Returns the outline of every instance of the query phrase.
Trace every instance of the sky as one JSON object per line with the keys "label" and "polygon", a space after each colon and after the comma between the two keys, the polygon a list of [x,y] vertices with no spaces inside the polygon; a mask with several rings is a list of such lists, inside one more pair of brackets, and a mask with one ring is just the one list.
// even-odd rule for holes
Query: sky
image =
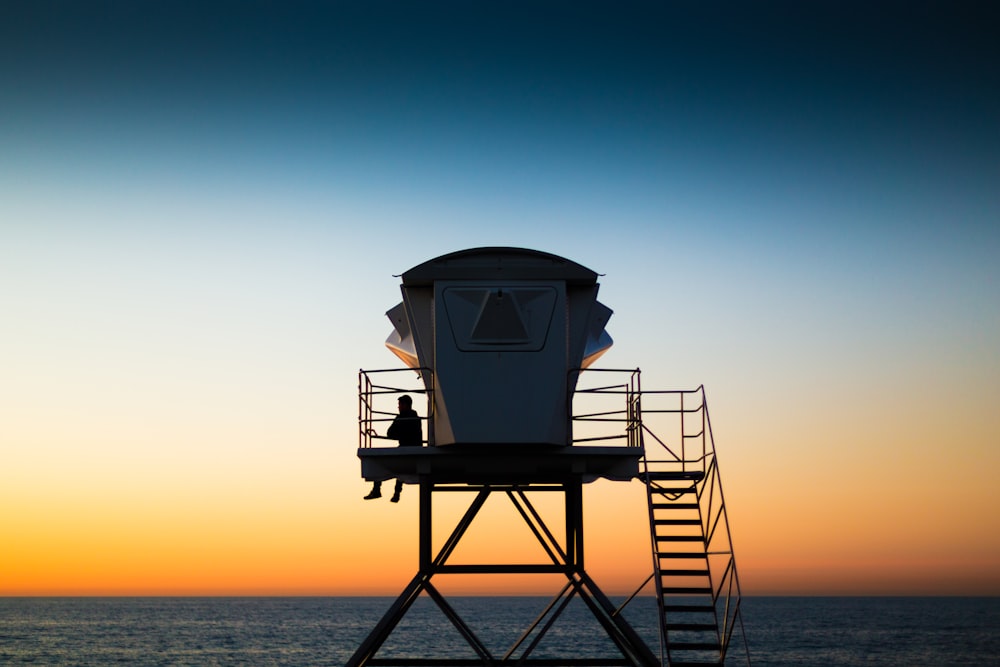
{"label": "sky", "polygon": [[[400,504],[368,500],[357,456],[357,370],[398,366],[384,346],[401,273],[440,254],[482,246],[526,247],[563,256],[598,272],[614,345],[598,366],[641,370],[645,389],[706,388],[743,591],[749,595],[1000,594],[1000,90],[997,24],[985,3],[755,3],[667,6],[649,3],[6,2],[0,8],[0,595],[397,595],[417,570],[417,494],[407,486]],[[643,490],[637,483],[598,481],[584,489],[588,571],[608,593],[628,593],[647,576],[650,560]],[[491,508],[463,548],[471,559],[501,543],[521,548],[503,507]],[[548,593],[553,582],[475,577],[435,584],[458,593]]]}

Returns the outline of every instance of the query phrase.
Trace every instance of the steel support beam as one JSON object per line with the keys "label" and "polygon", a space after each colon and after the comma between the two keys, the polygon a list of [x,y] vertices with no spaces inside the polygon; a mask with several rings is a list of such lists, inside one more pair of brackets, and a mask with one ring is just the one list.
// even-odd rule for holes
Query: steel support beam
{"label": "steel support beam", "polygon": [[[546,483],[543,488],[533,489],[531,485],[477,485],[437,487],[429,480],[420,480],[419,570],[348,661],[346,667],[445,665],[453,667],[481,665],[531,665],[554,667],[585,667],[589,665],[620,665],[634,667],[661,667],[658,659],[584,570],[582,479],[571,479],[559,484]],[[569,580],[539,616],[503,656],[495,657],[431,582],[434,575],[455,573],[503,574],[516,573],[535,573],[564,574]],[[493,492],[506,495],[548,555],[549,563],[492,564],[488,563],[451,565],[447,561],[489,497]],[[441,610],[478,656],[472,659],[436,658],[432,656],[410,659],[376,657],[379,650],[420,594],[426,594]],[[602,658],[531,659],[530,654],[575,596],[579,596],[622,655]],[[435,492],[464,491],[477,494],[435,555],[432,542],[433,497]],[[563,492],[565,500],[565,535],[561,545],[525,494],[535,490]]]}

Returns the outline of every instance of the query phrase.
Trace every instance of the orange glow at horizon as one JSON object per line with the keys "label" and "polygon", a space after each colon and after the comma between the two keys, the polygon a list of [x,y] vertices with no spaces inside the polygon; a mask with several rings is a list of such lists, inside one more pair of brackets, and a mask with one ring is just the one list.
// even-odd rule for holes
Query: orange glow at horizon
{"label": "orange glow at horizon", "polygon": [[[37,515],[2,527],[18,538],[1,553],[2,595],[396,595],[416,571],[416,492],[408,486],[399,506],[360,501],[348,517],[320,505],[310,515],[286,516],[279,508],[199,512],[131,507],[66,513],[57,518]],[[931,553],[906,545],[874,555],[854,557],[851,552],[865,549],[864,539],[847,541],[839,552],[825,554],[807,549],[808,535],[779,544],[758,544],[750,520],[733,525],[744,595],[882,594],[887,595],[925,594],[1000,595],[1000,580],[994,556],[988,551],[973,559]],[[640,485],[599,482],[585,487],[586,547],[587,570],[599,585],[611,595],[630,595],[652,569]],[[491,498],[449,562],[547,562],[543,552],[504,496]],[[434,584],[448,594],[552,595],[565,581],[549,575],[438,575]],[[453,494],[458,497],[435,516],[435,549],[474,494]],[[528,494],[562,542],[560,494]],[[381,530],[379,516],[395,528]],[[626,504],[636,511],[621,512]]]}

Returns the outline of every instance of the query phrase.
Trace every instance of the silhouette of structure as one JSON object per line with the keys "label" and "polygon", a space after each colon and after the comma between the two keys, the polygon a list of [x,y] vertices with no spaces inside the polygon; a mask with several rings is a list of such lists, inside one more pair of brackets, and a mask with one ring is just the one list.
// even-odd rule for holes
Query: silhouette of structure
{"label": "silhouette of structure", "polygon": [[[363,479],[374,481],[396,478],[420,486],[418,572],[350,659],[347,666],[460,665],[687,665],[724,664],[734,633],[743,636],[738,582],[704,391],[643,392],[638,370],[585,370],[613,344],[605,329],[612,311],[597,301],[597,273],[552,254],[517,248],[478,248],[440,256],[402,273],[402,302],[386,313],[395,327],[385,344],[408,368],[359,372],[359,454]],[[654,571],[622,606],[616,606],[584,569],[583,486],[600,478],[618,481],[639,480],[645,485]],[[504,654],[494,654],[431,581],[438,574],[531,574],[565,575],[565,586]],[[453,564],[449,559],[491,495],[505,496],[542,547],[542,562]],[[446,656],[383,657],[378,652],[415,601],[423,594],[432,599],[473,650],[475,658],[458,659]],[[606,657],[534,657],[533,651],[573,599],[582,601],[612,642],[613,654]],[[380,447],[377,427],[392,415],[380,406],[404,392],[426,396],[427,447]],[[639,592],[656,589],[660,651],[652,648],[624,617],[623,609]],[[435,499],[442,493],[468,493],[473,498],[447,539],[435,546],[432,539]],[[562,531],[552,530],[529,497],[540,491],[562,497]],[[671,422],[674,437],[659,437],[650,426],[652,422]],[[416,371],[416,387],[400,387],[393,378]],[[584,373],[603,382],[595,387],[580,383]],[[647,456],[647,442],[658,454]]]}

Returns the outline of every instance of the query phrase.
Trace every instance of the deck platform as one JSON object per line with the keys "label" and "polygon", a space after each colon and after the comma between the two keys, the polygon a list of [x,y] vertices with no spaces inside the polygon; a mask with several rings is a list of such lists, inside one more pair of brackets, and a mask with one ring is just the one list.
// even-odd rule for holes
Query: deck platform
{"label": "deck platform", "polygon": [[397,478],[407,483],[430,481],[435,483],[502,484],[536,484],[575,481],[589,483],[601,478],[625,482],[639,475],[638,463],[644,453],[641,447],[626,447],[526,445],[487,445],[477,444],[419,447],[358,448],[362,477],[369,482]]}

